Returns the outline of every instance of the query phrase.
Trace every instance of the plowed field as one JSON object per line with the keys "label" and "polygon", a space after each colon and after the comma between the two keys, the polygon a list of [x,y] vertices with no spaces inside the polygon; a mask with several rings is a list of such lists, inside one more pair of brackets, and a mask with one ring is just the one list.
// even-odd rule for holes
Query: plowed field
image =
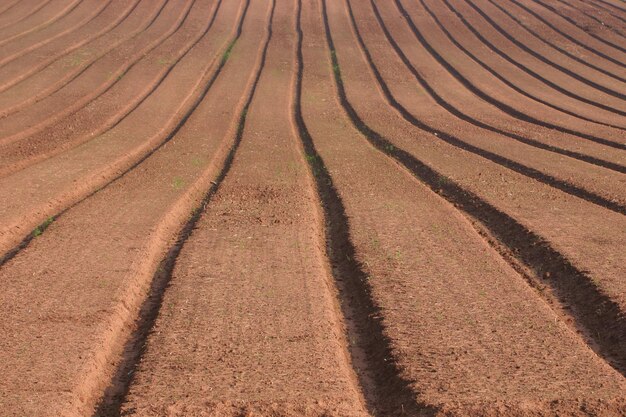
{"label": "plowed field", "polygon": [[626,416],[626,2],[614,0],[0,0],[0,417],[344,416],[533,417]]}

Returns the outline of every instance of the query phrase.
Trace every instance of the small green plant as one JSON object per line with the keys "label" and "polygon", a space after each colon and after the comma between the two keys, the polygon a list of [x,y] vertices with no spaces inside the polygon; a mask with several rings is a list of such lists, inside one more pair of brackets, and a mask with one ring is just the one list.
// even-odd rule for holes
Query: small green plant
{"label": "small green plant", "polygon": [[175,178],[174,179],[172,185],[174,189],[178,190],[184,187],[184,181],[182,178],[178,177],[177,177]]}
{"label": "small green plant", "polygon": [[314,176],[317,177],[326,172],[326,168],[323,163],[323,162],[319,156],[315,154],[311,154],[305,153],[305,157],[311,169]]}
{"label": "small green plant", "polygon": [[46,219],[43,223],[36,227],[34,231],[33,232],[33,237],[37,237],[41,235],[53,222],[55,217],[51,216]]}
{"label": "small green plant", "polygon": [[202,164],[203,160],[202,158],[198,156],[193,156],[191,162],[194,167],[200,167]]}
{"label": "small green plant", "polygon": [[158,62],[159,65],[169,65],[173,63],[173,60],[171,59],[160,57],[162,58],[159,58],[157,62]]}
{"label": "small green plant", "polygon": [[227,48],[224,52],[222,56],[222,64],[224,64],[230,57],[232,53],[232,51],[235,45],[236,41],[231,41],[233,42],[230,42]]}
{"label": "small green plant", "polygon": [[340,77],[340,69],[336,55],[336,51],[335,50],[331,50],[331,59],[333,67],[333,71],[337,77]]}
{"label": "small green plant", "polygon": [[64,60],[64,65],[67,66],[76,67],[82,65],[85,61],[87,57],[91,54],[90,50],[83,50],[81,51],[77,51],[72,54],[66,58]]}
{"label": "small green plant", "polygon": [[123,72],[119,74],[116,78],[116,81],[120,81],[125,75],[126,74],[126,70],[123,71]]}
{"label": "small green plant", "polygon": [[450,179],[444,175],[439,175],[437,179],[437,185],[440,187],[442,187],[449,184],[450,183]]}
{"label": "small green plant", "polygon": [[394,145],[393,145],[389,143],[384,146],[385,151],[389,153],[393,152],[395,149]]}

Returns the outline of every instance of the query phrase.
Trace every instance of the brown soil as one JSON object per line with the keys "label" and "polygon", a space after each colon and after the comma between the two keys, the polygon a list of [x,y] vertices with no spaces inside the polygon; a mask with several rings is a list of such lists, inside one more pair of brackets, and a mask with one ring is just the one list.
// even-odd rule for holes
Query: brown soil
{"label": "brown soil", "polygon": [[155,416],[626,416],[626,92],[625,6],[615,0],[106,0],[8,0],[0,5],[0,320],[0,416]]}

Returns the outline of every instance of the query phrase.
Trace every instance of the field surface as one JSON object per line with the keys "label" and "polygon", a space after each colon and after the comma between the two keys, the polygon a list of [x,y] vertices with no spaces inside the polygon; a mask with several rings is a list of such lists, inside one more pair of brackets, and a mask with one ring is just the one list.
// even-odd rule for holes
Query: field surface
{"label": "field surface", "polygon": [[621,0],[1,0],[0,13],[0,417],[354,416],[503,417],[626,417],[626,3]]}

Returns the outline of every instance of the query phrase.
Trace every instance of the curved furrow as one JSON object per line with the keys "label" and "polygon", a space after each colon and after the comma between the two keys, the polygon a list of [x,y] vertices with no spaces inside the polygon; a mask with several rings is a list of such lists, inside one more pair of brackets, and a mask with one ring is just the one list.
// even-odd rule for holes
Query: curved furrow
{"label": "curved furrow", "polygon": [[[128,42],[150,28],[159,16],[166,5],[167,0],[150,1],[140,0],[128,8],[123,15],[96,36],[88,40],[89,37],[56,55],[51,53],[49,60],[38,60],[38,64],[27,65],[30,57],[26,56],[23,60],[17,60],[0,70],[0,79],[4,75],[17,74],[11,80],[0,85],[0,118],[5,117],[39,101],[53,94],[81,75],[100,59],[124,43]],[[31,68],[24,72],[23,67]]]}
{"label": "curved furrow", "polygon": [[0,7],[0,18],[2,18],[4,13],[7,12],[21,1],[22,0],[13,0],[13,2],[7,1],[1,6]]}
{"label": "curved furrow", "polygon": [[[314,348],[308,338],[333,343],[339,326],[329,328],[327,306],[319,276],[320,268],[311,262],[311,240],[304,236],[312,229],[309,214],[300,208],[310,202],[307,190],[294,189],[293,183],[306,187],[301,181],[306,175],[301,168],[287,181],[275,180],[274,171],[265,176],[268,164],[275,169],[293,160],[287,123],[272,132],[283,131],[274,141],[266,136],[267,123],[259,123],[260,101],[266,98],[265,80],[276,77],[269,71],[284,62],[273,61],[280,32],[285,29],[282,10],[288,2],[279,2],[270,27],[277,26],[268,53],[264,48],[262,66],[262,78],[246,89],[241,115],[227,163],[207,194],[203,205],[193,212],[184,236],[171,251],[171,260],[161,275],[173,282],[148,310],[159,311],[157,320],[146,320],[145,326],[134,336],[129,351],[142,358],[136,370],[131,363],[118,369],[121,375],[127,367],[132,373],[130,390],[111,411],[106,410],[102,415],[125,415],[130,412],[164,414],[173,409],[185,409],[179,415],[201,414],[226,416],[249,415],[290,415],[287,410],[305,409],[298,400],[305,402],[307,416],[321,415],[330,408],[338,415],[347,415],[334,408],[339,404],[341,411],[352,412],[351,387],[342,372],[346,365],[341,363],[341,349],[326,343],[323,352]],[[174,372],[168,364],[172,340],[169,336],[183,330],[198,346]],[[254,386],[258,378],[246,378],[244,386],[228,384],[229,370],[221,370],[236,361],[237,372],[269,376],[271,383],[256,385],[252,392],[245,387],[247,381]],[[199,320],[208,326],[186,326],[186,311],[172,307],[180,302],[179,296],[191,288],[194,294],[192,299],[185,297],[184,304],[208,313]],[[193,382],[180,387],[186,394],[183,399],[167,387],[182,374],[198,376]],[[233,350],[223,352],[239,340],[258,353],[254,358]],[[268,211],[273,213],[274,225],[249,224],[245,217],[264,218]],[[201,267],[210,266],[217,280],[206,281],[199,269],[186,267],[191,263]],[[255,208],[236,213],[239,222],[232,222],[229,216],[219,215],[246,204]],[[256,200],[255,190],[270,188],[277,198]],[[199,359],[211,365],[211,371],[195,374],[195,362]],[[259,293],[271,287],[272,303],[258,303]],[[307,341],[294,340],[292,326],[307,333]],[[218,261],[226,254],[242,261],[227,266]],[[298,241],[293,258],[278,249],[292,245]],[[243,233],[248,237],[246,247],[241,247],[237,238]],[[286,199],[292,203],[288,213],[279,209]],[[230,326],[213,326],[226,315]],[[154,375],[160,384],[146,383],[146,375]],[[278,305],[285,307],[291,313],[277,315]],[[273,265],[271,274],[262,273],[263,265]],[[246,262],[251,245],[255,262]],[[276,153],[284,158],[265,157],[266,152]],[[283,88],[278,102],[282,103],[288,88]],[[210,235],[210,250],[206,252],[206,234]],[[279,111],[286,117],[286,108],[282,104]],[[250,343],[258,334],[262,342]],[[284,352],[285,342],[294,349]],[[197,256],[202,259],[201,266],[194,262]],[[254,323],[247,324],[250,315],[254,315]],[[234,293],[222,286],[237,288]],[[290,323],[281,325],[284,316]],[[293,386],[279,384],[280,379]],[[237,331],[245,325],[247,332]],[[212,340],[207,346],[201,340]],[[336,366],[323,368],[329,362]],[[305,198],[295,203],[296,196]],[[241,191],[245,187],[252,195]],[[246,163],[253,160],[259,164]],[[229,232],[215,233],[225,229]]]}
{"label": "curved furrow", "polygon": [[[32,327],[25,333],[11,326],[13,337],[30,340],[32,348],[44,350],[72,366],[61,369],[55,369],[55,360],[31,364],[31,371],[20,377],[15,373],[0,383],[7,388],[5,404],[20,415],[40,415],[44,409],[52,415],[92,415],[92,406],[106,389],[116,365],[131,358],[121,358],[124,342],[141,334],[141,330],[133,334],[135,318],[145,319],[146,308],[153,309],[161,284],[168,259],[177,255],[176,235],[184,237],[190,233],[192,225],[217,187],[211,183],[220,182],[230,167],[245,118],[243,108],[246,96],[259,70],[264,41],[257,34],[269,23],[266,16],[259,16],[267,9],[265,2],[252,2],[249,13],[247,1],[240,9],[240,14],[252,14],[243,33],[250,32],[231,49],[233,64],[242,66],[241,70],[230,68],[228,72],[240,71],[245,76],[237,87],[221,88],[223,94],[241,90],[242,97],[227,97],[228,107],[221,107],[217,97],[203,103],[171,142],[142,163],[142,168],[127,174],[83,204],[78,205],[60,219],[33,244],[33,248],[2,269],[3,277],[11,274],[8,269],[21,268],[20,260],[33,260],[32,267],[48,262],[56,263],[60,252],[68,259],[70,251],[80,251],[74,268],[81,273],[65,275],[47,285],[51,302],[45,304],[46,317],[63,317],[67,320],[48,322],[31,313]],[[115,240],[117,257],[104,259],[91,249]],[[76,224],[93,219],[95,215],[102,224],[94,231],[76,232]],[[74,238],[45,252],[47,259],[40,259],[37,250],[69,235]],[[65,315],[63,303],[69,301],[74,307],[81,306],[79,315],[90,320]],[[17,398],[25,385],[38,394],[33,400],[25,403]],[[12,293],[27,290],[27,282],[18,278],[6,289]],[[199,116],[207,116],[214,123],[216,138],[197,134],[206,128],[207,118]],[[179,164],[180,160],[189,158],[191,153],[203,159],[200,165]],[[4,304],[12,318],[27,312]],[[180,188],[172,187],[170,174],[184,182]],[[103,281],[99,270],[92,267],[94,263],[108,271]],[[55,334],[70,334],[60,339],[53,336],[46,329],[53,328]],[[78,288],[70,294],[60,295],[68,286]],[[24,364],[20,359],[11,365],[20,370]],[[56,401],[47,404],[49,395],[57,396]],[[30,281],[43,278],[36,271]],[[107,416],[115,415],[115,409],[105,411]],[[158,264],[164,256],[165,264]]]}
{"label": "curved furrow", "polygon": [[[623,13],[626,14],[626,8],[622,8],[612,3],[606,1],[600,0],[591,0],[591,1],[595,6],[600,7],[606,10],[615,12],[619,13]],[[625,17],[621,17],[617,15],[613,15],[617,18],[623,21],[626,21],[626,15]]]}
{"label": "curved furrow", "polygon": [[[123,98],[113,90],[109,96],[105,95],[93,101],[89,108],[85,109],[85,115],[80,109],[77,113],[76,121],[71,120],[59,126],[43,131],[39,137],[30,137],[28,143],[32,150],[27,153],[19,142],[13,148],[6,148],[4,154],[0,158],[4,163],[0,171],[0,177],[4,177],[36,163],[40,162],[99,137],[105,137],[111,134],[111,130],[130,117],[135,110],[154,95],[161,84],[192,49],[206,37],[214,22],[220,5],[222,1],[218,0],[217,5],[203,30],[195,37],[188,39],[189,43],[181,50],[166,54],[169,58],[167,67],[157,72],[152,79],[137,96],[130,90],[125,90],[124,94],[129,94],[128,98]],[[134,84],[126,79],[135,76],[145,80],[149,74],[149,69],[143,69],[139,67],[137,71],[125,75],[126,80],[119,80],[126,86]],[[122,101],[126,104],[122,107],[114,107],[105,100],[112,103]],[[103,109],[112,108],[117,111],[108,115],[102,112]],[[91,123],[84,128],[80,130],[81,121]],[[151,62],[153,57],[143,54],[143,58]],[[66,124],[72,126],[71,133],[69,137]],[[39,140],[39,145],[31,143],[37,139]]]}
{"label": "curved furrow", "polygon": [[[545,100],[521,87],[516,83],[501,74],[493,68],[462,44],[448,29],[441,20],[427,4],[424,0],[419,0],[422,7],[428,14],[439,29],[451,43],[459,49],[471,60],[480,66],[492,76],[519,94],[533,101],[549,108],[584,121],[597,124],[611,128],[625,130],[623,126],[616,125],[610,122],[599,120],[579,113]],[[425,43],[439,56],[446,62],[451,62],[443,57],[429,42],[424,35],[420,33]],[[461,74],[452,64],[449,64],[450,68],[456,73]],[[406,9],[402,6],[398,8],[403,15]],[[407,17],[412,20],[411,14],[406,13]],[[468,77],[463,77],[471,84],[472,84]],[[508,105],[501,100],[501,104]],[[515,107],[509,105],[510,109]]]}
{"label": "curved furrow", "polygon": [[[434,117],[427,111],[434,102],[444,106],[442,99],[461,113],[454,115],[466,121],[468,116],[512,135],[517,139],[531,138],[544,144],[576,153],[575,157],[583,155],[616,164],[615,169],[625,165],[626,154],[612,151],[603,145],[518,119],[478,97],[442,66],[428,50],[415,43],[415,34],[407,24],[401,24],[404,20],[394,3],[374,3],[369,1],[366,15],[375,17],[360,17],[372,23],[362,32],[368,36],[382,29],[378,37],[379,41],[372,41],[378,55],[387,57],[381,61],[396,62],[401,68],[398,74],[390,73],[390,79],[397,79],[403,71],[402,81],[416,78],[418,83],[414,83],[411,89],[398,89],[397,93],[408,103],[419,101],[423,103],[414,108],[423,114],[422,119],[437,122],[438,118]],[[579,126],[588,127],[594,136],[603,136],[611,138],[622,138],[624,133],[610,129],[601,129],[596,126],[576,125],[575,121],[568,121],[569,128]],[[489,75],[485,79],[478,78],[476,82],[485,83],[483,90],[487,95],[505,100],[508,98],[499,96],[501,86],[492,87],[489,83]],[[480,72],[481,67],[471,67],[472,61],[461,62],[452,54],[444,59],[470,71],[467,75],[475,75],[471,71]],[[524,112],[535,111],[550,121],[551,115],[539,106],[532,107],[532,103],[525,103]],[[420,29],[434,36],[436,26],[430,26],[428,21],[420,22]],[[436,40],[432,39],[433,45],[437,45],[443,51],[449,51],[453,45],[448,45],[440,34],[440,44],[436,44]],[[429,96],[433,98],[431,102],[423,101]],[[419,78],[424,80],[424,85],[419,84]],[[387,48],[390,43],[393,49]],[[483,137],[474,135],[477,139]],[[435,91],[437,95],[431,95]],[[497,140],[494,145],[501,141]]]}
{"label": "curved furrow", "polygon": [[528,33],[537,39],[553,48],[560,53],[577,62],[601,73],[606,76],[626,84],[626,78],[616,74],[596,64],[590,60],[578,56],[559,45],[548,37],[541,34],[525,21],[523,20],[515,13],[502,6],[498,1],[492,0],[487,0],[490,4],[506,15],[510,19],[514,21]]}
{"label": "curved furrow", "polygon": [[[472,23],[451,4],[449,0],[442,0],[446,6],[480,42],[510,64],[552,89],[564,95],[587,105],[621,116],[626,116],[626,111],[615,107],[617,103],[609,104],[585,97],[572,91],[574,88],[568,89],[548,79],[534,70],[523,64],[505,52],[488,39],[478,30],[476,25]],[[619,99],[623,100],[624,95],[608,89],[601,90],[597,84],[594,88],[608,94],[610,94]]]}
{"label": "curved furrow", "polygon": [[[494,28],[503,36],[508,40],[521,49],[547,65],[591,87],[608,95],[624,100],[626,96],[621,90],[612,88],[596,82],[587,76],[583,76],[577,68],[569,69],[572,67],[571,63],[560,64],[553,58],[530,47],[523,41],[513,36],[510,32],[505,29],[505,25],[499,25],[497,20],[490,17],[484,10],[479,7],[471,0],[465,0],[466,3],[487,22],[490,26]],[[618,84],[619,88],[623,87],[623,84]]]}
{"label": "curved furrow", "polygon": [[[124,79],[127,73],[137,66],[140,62],[145,62],[145,57],[150,53],[154,54],[161,47],[172,40],[185,24],[193,21],[189,17],[190,10],[197,0],[179,0],[185,3],[182,14],[174,14],[172,25],[164,28],[165,32],[157,34],[156,38],[151,38],[149,33],[145,32],[141,43],[135,41],[126,43],[116,51],[116,55],[108,56],[106,65],[91,66],[91,70],[83,73],[64,88],[29,107],[0,120],[0,126],[4,133],[0,140],[0,146],[5,146],[12,143],[32,136],[84,108],[90,109],[89,105],[104,94],[110,91]],[[159,64],[169,67],[171,63],[164,57],[165,61]],[[168,19],[167,13],[161,13],[164,19]],[[72,97],[72,101],[68,101],[66,97]],[[159,30],[156,24],[152,29]],[[131,49],[140,49],[136,53]]]}
{"label": "curved furrow", "polygon": [[[453,35],[428,5],[424,0],[419,0],[421,5],[448,40],[474,62],[480,66],[492,76],[519,94],[535,102],[564,114],[571,116],[584,121],[597,124],[616,129],[624,130],[625,126],[616,125],[610,122],[599,120],[596,118],[592,118],[545,100],[538,96],[531,93],[495,70],[466,47],[458,40]],[[424,46],[433,50],[437,57],[441,57],[443,61],[448,62],[449,70],[456,74],[461,74],[458,70],[434,48],[420,31],[420,36],[423,38]],[[501,100],[496,100],[501,104],[513,110],[514,107],[505,103]],[[401,3],[398,8],[404,16],[406,11]],[[467,83],[466,87],[473,85],[468,77],[463,77]],[[405,19],[412,20],[411,16],[407,12]],[[573,130],[566,127],[560,129]],[[446,66],[443,62],[439,62],[443,65]],[[475,84],[474,88],[479,89]],[[594,134],[589,135],[594,137]]]}
{"label": "curved furrow", "polygon": [[[141,164],[148,157],[171,141],[209,91],[220,74],[236,41],[240,36],[247,6],[234,10],[237,5],[233,2],[228,2],[219,9],[225,13],[238,13],[237,20],[230,36],[225,39],[222,33],[204,39],[210,44],[195,48],[194,55],[176,67],[175,71],[162,84],[152,102],[145,102],[134,113],[132,117],[119,124],[108,136],[100,136],[59,156],[0,180],[0,195],[13,189],[9,184],[20,184],[23,191],[38,189],[37,194],[12,193],[14,203],[0,207],[3,227],[0,231],[0,253],[6,253],[0,260],[0,266],[14,257],[42,232],[36,226],[50,218],[54,219],[80,202],[85,200]],[[149,119],[164,120],[162,124],[146,130],[144,121]],[[206,61],[206,50],[216,49],[216,54],[212,60]],[[223,16],[215,19],[222,27],[229,18]],[[49,175],[54,171],[61,175]],[[181,84],[182,79],[187,85]]]}
{"label": "curved furrow", "polygon": [[604,4],[591,2],[592,5],[596,8],[601,9],[604,14],[608,15],[613,19],[619,22],[620,25],[626,23],[626,17],[618,16],[620,15],[616,14],[614,10],[607,7]]}
{"label": "curved furrow", "polygon": [[567,33],[565,29],[560,27],[556,24],[547,19],[539,13],[524,4],[518,0],[508,0],[512,3],[521,8],[555,32],[572,43],[603,59],[612,63],[622,69],[626,66],[625,63],[617,59],[593,46],[586,43]]}
{"label": "curved furrow", "polygon": [[[57,14],[55,14],[48,19],[42,22],[24,23],[20,24],[13,32],[18,32],[16,33],[6,35],[2,32],[12,32],[7,30],[0,30],[0,45],[3,45],[9,42],[29,34],[50,26],[70,13],[81,4],[84,0],[74,0],[59,10]],[[24,26],[29,29],[23,30]]]}
{"label": "curved furrow", "polygon": [[574,196],[585,200],[621,214],[626,215],[626,206],[600,194],[583,188],[576,184],[553,176],[534,168],[472,144],[468,141],[439,129],[419,119],[397,101],[374,63],[369,51],[364,43],[355,21],[351,6],[349,12],[352,25],[360,48],[389,106],[395,110],[407,121],[422,131],[432,134],[440,140],[465,151],[473,153],[499,165]]}
{"label": "curved furrow", "polygon": [[[343,109],[356,129],[382,154],[394,159],[398,164],[472,220],[477,231],[533,286],[539,285],[552,287],[562,305],[553,308],[574,311],[570,318],[575,320],[575,327],[582,331],[589,346],[598,352],[605,361],[626,376],[626,353],[621,347],[626,341],[626,302],[620,294],[619,287],[614,289],[594,278],[593,272],[589,272],[575,264],[556,248],[551,240],[545,238],[511,215],[441,171],[429,162],[418,159],[414,151],[407,151],[397,143],[406,141],[390,139],[371,128],[360,116],[352,105],[345,90],[339,57],[325,16],[327,39],[334,76],[336,93]],[[617,219],[623,224],[624,217],[617,216],[610,221],[605,220],[607,226]],[[447,168],[457,169],[453,160],[446,160]],[[585,214],[595,211],[594,217],[604,209],[590,210],[586,207]],[[392,128],[393,122],[386,118],[384,124]],[[550,303],[548,295],[545,302]],[[460,158],[468,159],[467,155]],[[606,290],[612,289],[612,294]]]}
{"label": "curved furrow", "polygon": [[547,10],[553,13],[560,18],[575,26],[586,33],[586,35],[611,48],[622,53],[626,54],[626,48],[621,46],[614,42],[606,39],[605,37],[601,37],[590,31],[570,17],[564,14],[559,12],[555,7],[540,0],[533,0],[535,3],[540,5]]}
{"label": "curved furrow", "polygon": [[[517,109],[506,103],[488,94],[475,85],[440,54],[433,47],[426,39],[402,4],[401,0],[394,0],[395,5],[418,41],[429,53],[441,65],[465,87],[478,97],[500,110],[522,121],[527,122],[546,128],[555,130],[597,143],[619,149],[626,149],[626,143],[621,143],[561,126],[537,118]],[[457,41],[452,36],[425,4],[420,0],[422,5],[429,15],[452,43],[471,59],[499,80],[518,93],[544,105],[554,108],[554,106],[537,98],[533,97],[490,68],[474,56]],[[581,116],[560,108],[555,108],[559,111],[574,117],[594,123],[605,124],[592,120],[587,120]],[[609,125],[609,127],[623,130],[623,127]]]}
{"label": "curved furrow", "polygon": [[[562,0],[558,0],[563,4],[581,13],[588,18],[594,21],[602,27],[605,28],[618,35],[622,38],[626,38],[625,33],[612,23],[608,23],[595,16],[591,13],[578,5],[574,4],[574,3]],[[607,17],[612,20],[612,19],[616,19],[620,21],[620,24],[624,23],[626,20],[618,17],[610,13],[604,13],[603,17]],[[602,7],[594,4],[592,5],[595,7],[594,11],[598,13],[598,9],[606,10]]]}
{"label": "curved furrow", "polygon": [[307,161],[321,210],[325,229],[323,235],[327,256],[332,266],[331,273],[341,298],[339,304],[347,323],[346,333],[350,341],[348,349],[367,407],[371,415],[380,415],[385,411],[405,409],[408,413],[422,408],[422,404],[416,404],[409,387],[410,382],[404,379],[395,361],[388,360],[393,357],[391,341],[385,331],[381,318],[380,309],[373,297],[371,288],[368,284],[368,277],[356,257],[356,250],[351,241],[351,232],[347,213],[332,176],[317,148],[303,115],[302,103],[303,99],[303,81],[305,66],[303,51],[303,43],[305,36],[302,26],[302,0],[297,0],[296,33],[297,33],[296,62],[297,67],[292,108],[292,115],[302,149]]}
{"label": "curved furrow", "polygon": [[[33,7],[29,7],[28,1],[19,1],[17,5],[19,6],[23,6],[23,9],[16,7],[11,8],[6,15],[0,16],[0,30],[10,26],[18,24],[32,15],[36,13],[42,8],[53,0],[40,0],[39,4],[38,4]],[[5,19],[8,23],[3,25],[1,22]]]}
{"label": "curved furrow", "polygon": [[58,25],[49,26],[35,33],[23,37],[18,40],[7,45],[0,46],[0,52],[3,56],[0,60],[0,68],[12,61],[30,52],[36,51],[40,48],[66,35],[73,35],[74,32],[91,23],[101,15],[111,4],[113,0],[99,1],[84,0],[80,4],[74,11],[66,16],[58,22]]}
{"label": "curved furrow", "polygon": [[[418,71],[400,47],[389,31],[374,1],[370,0],[370,4],[374,13],[375,18],[387,41],[396,54],[418,83],[436,103],[453,116],[463,121],[471,124],[475,126],[498,134],[537,148],[573,158],[585,162],[622,173],[626,173],[626,166],[576,151],[552,145],[527,136],[523,136],[517,133],[509,132],[477,119],[466,113],[448,101],[441,95],[435,89]],[[356,22],[352,14],[352,10],[350,7],[350,16],[354,26]],[[355,27],[357,38],[361,39],[357,28]]]}

